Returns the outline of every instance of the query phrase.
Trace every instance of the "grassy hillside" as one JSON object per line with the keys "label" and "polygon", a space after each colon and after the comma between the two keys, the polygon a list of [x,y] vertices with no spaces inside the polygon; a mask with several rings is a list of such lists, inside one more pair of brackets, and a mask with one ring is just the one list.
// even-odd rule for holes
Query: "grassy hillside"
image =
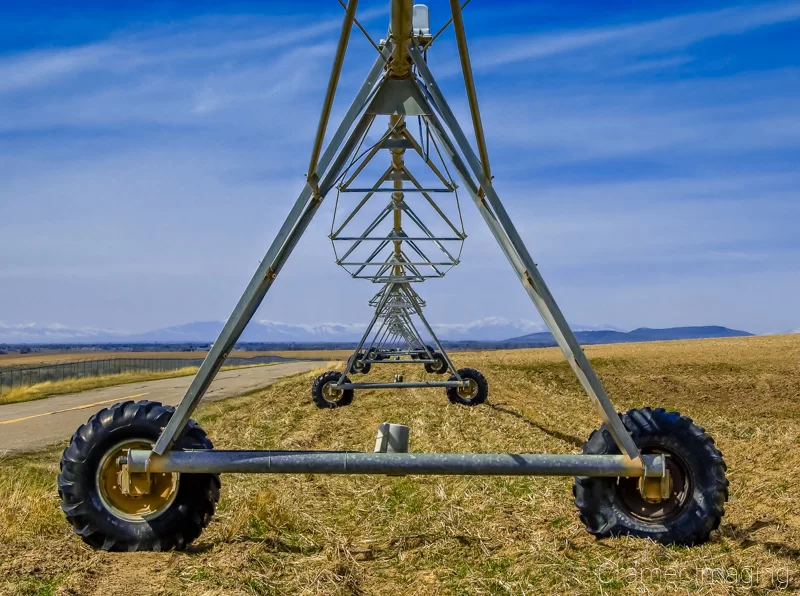
{"label": "grassy hillside", "polygon": [[[709,544],[694,548],[665,547],[639,539],[594,540],[582,528],[571,500],[571,479],[531,478],[268,476],[224,475],[222,500],[215,520],[189,552],[114,554],[90,551],[68,528],[59,511],[55,487],[59,450],[8,460],[0,463],[0,594],[239,594],[533,594],[680,593],[723,594],[758,589],[800,591],[800,491],[797,474],[800,469],[800,335],[590,347],[586,349],[619,409],[649,405],[675,409],[690,416],[713,434],[729,465],[731,496],[721,528]],[[371,449],[379,422],[387,420],[410,425],[412,451],[448,451],[575,452],[599,421],[556,349],[456,354],[458,364],[482,369],[490,383],[489,404],[471,409],[450,405],[441,390],[375,391],[357,394],[353,406],[328,412],[315,409],[308,392],[315,374],[300,375],[248,396],[208,405],[197,416],[219,448]]]}

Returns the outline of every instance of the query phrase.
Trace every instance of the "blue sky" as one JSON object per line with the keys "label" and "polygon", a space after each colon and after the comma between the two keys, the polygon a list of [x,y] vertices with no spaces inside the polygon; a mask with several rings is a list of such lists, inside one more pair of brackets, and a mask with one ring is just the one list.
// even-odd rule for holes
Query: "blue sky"
{"label": "blue sky", "polygon": [[[496,186],[571,323],[622,327],[720,324],[762,333],[800,329],[800,233],[800,2],[473,2],[465,12]],[[136,332],[196,320],[221,320],[227,316],[301,188],[343,11],[336,1],[223,3],[209,2],[2,2],[0,6],[0,321],[10,325],[34,322],[107,328]],[[290,323],[361,322],[370,316],[366,302],[377,288],[336,268],[328,236],[333,205],[326,202],[256,317]],[[421,285],[431,321],[451,324],[490,316],[539,320],[526,296],[471,204],[465,204],[466,243],[462,263],[444,279]],[[429,58],[457,113],[468,123],[453,36],[444,36]],[[349,53],[334,116],[340,115],[372,61],[374,50],[356,33]],[[386,31],[389,3],[362,1],[359,11],[375,38]],[[448,2],[430,1],[433,26],[445,21]]]}

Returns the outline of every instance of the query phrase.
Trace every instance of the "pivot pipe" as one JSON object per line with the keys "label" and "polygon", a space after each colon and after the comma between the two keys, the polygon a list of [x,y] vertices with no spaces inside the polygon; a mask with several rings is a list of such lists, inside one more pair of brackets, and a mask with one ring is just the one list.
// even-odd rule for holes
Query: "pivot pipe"
{"label": "pivot pipe", "polygon": [[317,452],[279,451],[233,451],[219,450],[171,451],[163,455],[156,455],[147,450],[130,450],[120,463],[128,466],[129,473],[270,473],[293,474],[315,473],[326,474],[439,475],[588,476],[621,477],[660,477],[664,475],[664,457],[660,455],[643,455],[641,462],[622,455],[521,454],[406,453]]}
{"label": "pivot pipe", "polygon": [[391,74],[396,78],[403,78],[409,75],[411,66],[408,50],[408,45],[412,37],[413,9],[413,0],[391,0],[391,21],[390,25],[391,39],[394,45],[393,58],[390,66]]}

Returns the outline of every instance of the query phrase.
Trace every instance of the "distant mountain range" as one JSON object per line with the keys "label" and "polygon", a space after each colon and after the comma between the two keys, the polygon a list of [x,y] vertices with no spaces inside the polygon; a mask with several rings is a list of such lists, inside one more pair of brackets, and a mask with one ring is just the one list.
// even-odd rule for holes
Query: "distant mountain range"
{"label": "distant mountain range", "polygon": [[[575,333],[580,343],[585,345],[594,344],[601,344],[656,341],[730,337],[752,336],[754,334],[748,332],[719,326],[694,326],[690,327],[677,327],[660,329],[644,328],[638,328],[628,332],[613,330],[590,330],[576,331]],[[548,332],[539,332],[509,339],[504,343],[515,344],[548,345],[555,345],[554,337]]]}
{"label": "distant mountain range", "polygon": [[[93,328],[72,328],[59,324],[39,325],[35,324],[9,325],[0,322],[0,344],[46,344],[65,343],[86,344],[109,343],[206,343],[214,341],[223,326],[223,322],[195,322],[137,334],[130,334],[112,330]],[[499,317],[491,317],[464,324],[438,324],[432,325],[440,339],[450,342],[471,342],[519,345],[554,345],[554,340],[543,324],[525,320],[510,320]],[[292,324],[263,320],[251,322],[240,341],[258,343],[344,343],[359,341],[366,324],[347,324],[327,323],[311,325]],[[590,344],[748,336],[752,333],[719,326],[682,327],[662,329],[639,328],[628,332],[609,326],[574,325],[573,329],[581,343]]]}
{"label": "distant mountain range", "polygon": [[[160,342],[201,343],[214,341],[223,327],[223,321],[189,323],[137,334],[131,334],[107,329],[87,328],[72,328],[58,324],[41,325],[37,324],[13,325],[0,324],[0,343],[50,343],[69,342],[86,343],[109,342]],[[266,320],[251,322],[241,337],[241,342],[358,342],[366,327],[366,323],[348,324],[333,323],[311,324],[292,324]],[[463,324],[433,324],[434,329],[441,339],[456,341],[500,341],[512,336],[534,333],[546,330],[542,324],[524,320],[509,320],[498,317],[491,317]],[[581,329],[597,329],[606,327],[577,326]]]}

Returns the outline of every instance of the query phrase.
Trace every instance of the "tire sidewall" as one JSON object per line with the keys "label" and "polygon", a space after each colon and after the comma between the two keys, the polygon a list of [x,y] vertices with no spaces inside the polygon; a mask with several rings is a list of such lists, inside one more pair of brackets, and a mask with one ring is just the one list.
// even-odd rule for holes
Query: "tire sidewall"
{"label": "tire sidewall", "polygon": [[[475,406],[484,403],[488,397],[488,383],[485,377],[479,372],[473,369],[462,369],[457,372],[462,378],[466,378],[475,381],[478,386],[478,393],[475,397],[466,399],[459,395],[456,388],[448,388],[447,393],[448,398],[451,403],[466,406]],[[449,380],[453,382],[457,380],[455,376],[451,376]]]}
{"label": "tire sidewall", "polygon": [[643,438],[633,435],[634,440],[640,449],[657,446],[669,451],[677,457],[683,460],[683,471],[690,477],[691,492],[683,506],[682,510],[672,517],[662,521],[651,521],[645,520],[629,512],[616,490],[611,492],[612,506],[618,519],[625,520],[625,524],[637,528],[640,533],[658,540],[667,537],[671,540],[676,541],[692,533],[695,527],[695,520],[704,516],[704,506],[706,499],[701,487],[712,485],[714,480],[709,472],[710,468],[706,461],[706,454],[702,444],[687,440],[678,441],[674,435],[660,434]]}
{"label": "tire sidewall", "polygon": [[[632,513],[619,496],[617,478],[578,477],[574,486],[575,502],[588,531],[598,537],[629,535],[651,539],[663,544],[695,545],[706,541],[711,531],[717,528],[724,513],[724,502],[727,498],[727,481],[724,476],[726,468],[722,457],[709,436],[689,419],[674,412],[647,408],[640,410],[631,410],[621,418],[637,446],[645,450],[656,447],[681,460],[683,472],[689,476],[691,493],[679,512],[667,518],[647,520]],[[599,431],[595,431],[583,447],[583,453],[589,455],[619,454],[620,452],[609,431],[604,427]]]}
{"label": "tire sidewall", "polygon": [[[80,429],[61,458],[62,477],[73,484],[69,492],[61,490],[62,506],[80,506],[80,512],[71,521],[79,532],[83,532],[82,524],[91,529],[90,535],[82,535],[86,541],[95,546],[117,550],[163,550],[171,548],[182,548],[198,536],[213,512],[213,503],[218,499],[211,474],[180,474],[178,482],[177,494],[171,504],[163,511],[149,519],[133,520],[119,517],[103,503],[98,486],[98,471],[104,456],[115,446],[128,441],[143,441],[154,443],[174,411],[171,407],[157,405],[153,402],[135,403],[120,404],[121,416],[114,409],[102,411],[91,418],[87,425],[91,430],[88,438]],[[194,438],[185,430],[176,442],[175,449],[210,449],[212,444],[202,435]],[[186,430],[198,432],[199,428],[191,421]]]}

